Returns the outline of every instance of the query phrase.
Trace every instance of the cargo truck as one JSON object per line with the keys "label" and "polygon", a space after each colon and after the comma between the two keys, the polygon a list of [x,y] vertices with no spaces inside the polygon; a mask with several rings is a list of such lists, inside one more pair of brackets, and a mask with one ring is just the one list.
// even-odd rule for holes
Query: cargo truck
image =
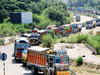
{"label": "cargo truck", "polygon": [[78,24],[71,24],[72,28],[72,33],[75,33],[81,31],[80,27],[79,29],[78,26],[79,28]]}
{"label": "cargo truck", "polygon": [[33,46],[27,49],[28,50],[27,57],[24,62],[24,64],[26,64],[30,69],[31,67],[31,71],[36,75],[40,75],[39,74],[43,75],[47,75],[46,72],[47,74],[46,70],[47,66],[47,57],[45,53],[45,51],[49,50],[49,48],[44,48],[37,46]]}
{"label": "cargo truck", "polygon": [[93,27],[93,21],[87,21],[86,24],[86,29],[92,29]]}
{"label": "cargo truck", "polygon": [[96,26],[100,26],[100,18],[97,18],[96,21]]}
{"label": "cargo truck", "polygon": [[41,43],[41,38],[39,33],[32,33],[29,37],[28,39],[31,46],[36,45],[42,44]]}
{"label": "cargo truck", "polygon": [[18,60],[19,62],[19,60],[22,61],[23,61],[22,56],[23,54],[27,52],[27,47],[28,49],[29,45],[27,38],[22,37],[18,39],[16,39],[14,45],[15,45],[14,48],[15,46],[14,51],[14,55],[16,62]]}
{"label": "cargo truck", "polygon": [[71,75],[71,72],[69,70],[69,55],[68,57],[65,50],[55,50],[54,53],[55,51],[55,55],[49,55],[48,57],[48,61],[49,59],[48,64],[50,65],[49,68],[50,71],[47,72],[50,72],[49,75]]}
{"label": "cargo truck", "polygon": [[79,22],[81,19],[80,15],[76,15],[76,22]]}
{"label": "cargo truck", "polygon": [[28,50],[27,57],[25,59],[24,64],[28,65],[26,66],[30,68],[33,74],[34,75],[75,75],[75,74],[72,69],[71,71],[69,68],[69,55],[68,57],[65,50],[52,50],[48,48],[44,48],[37,46],[33,46],[27,49]]}

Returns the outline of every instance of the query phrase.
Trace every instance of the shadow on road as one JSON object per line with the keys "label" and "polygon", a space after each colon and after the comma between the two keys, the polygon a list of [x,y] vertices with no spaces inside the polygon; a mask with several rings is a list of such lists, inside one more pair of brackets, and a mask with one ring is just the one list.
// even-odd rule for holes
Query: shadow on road
{"label": "shadow on road", "polygon": [[14,59],[12,59],[12,63],[14,64],[18,63],[16,64],[22,64],[22,62],[20,61],[18,61]]}
{"label": "shadow on road", "polygon": [[24,75],[34,75],[31,73],[24,73]]}

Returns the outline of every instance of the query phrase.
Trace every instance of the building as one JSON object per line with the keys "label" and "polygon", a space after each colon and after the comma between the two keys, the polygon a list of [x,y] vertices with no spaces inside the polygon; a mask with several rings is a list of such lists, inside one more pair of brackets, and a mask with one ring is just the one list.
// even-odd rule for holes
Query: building
{"label": "building", "polygon": [[10,20],[12,23],[19,24],[28,24],[32,23],[32,13],[30,12],[11,12],[10,15]]}

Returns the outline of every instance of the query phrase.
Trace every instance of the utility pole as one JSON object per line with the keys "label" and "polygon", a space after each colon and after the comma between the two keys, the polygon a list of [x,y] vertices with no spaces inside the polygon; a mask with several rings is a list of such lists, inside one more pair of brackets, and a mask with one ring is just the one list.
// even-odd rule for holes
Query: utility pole
{"label": "utility pole", "polygon": [[4,68],[4,75],[5,75],[5,61],[3,62]]}
{"label": "utility pole", "polygon": [[2,53],[2,58],[4,69],[3,67],[4,73],[4,75],[5,75],[5,62],[7,58],[7,54],[6,53]]}

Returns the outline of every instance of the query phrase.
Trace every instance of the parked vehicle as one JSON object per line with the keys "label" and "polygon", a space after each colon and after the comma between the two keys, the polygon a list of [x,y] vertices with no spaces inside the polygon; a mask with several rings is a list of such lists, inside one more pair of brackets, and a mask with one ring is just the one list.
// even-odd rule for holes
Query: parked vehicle
{"label": "parked vehicle", "polygon": [[29,38],[31,34],[27,33],[25,33],[20,36],[23,37]]}
{"label": "parked vehicle", "polygon": [[81,32],[82,28],[82,24],[76,24],[77,26],[78,31]]}
{"label": "parked vehicle", "polygon": [[72,33],[75,33],[79,31],[77,25],[78,24],[71,24],[72,28]]}
{"label": "parked vehicle", "polygon": [[41,43],[41,38],[39,33],[32,33],[28,39],[31,46],[36,45],[42,44]]}
{"label": "parked vehicle", "polygon": [[81,19],[80,15],[76,15],[76,22],[79,22]]}
{"label": "parked vehicle", "polygon": [[69,24],[65,24],[67,25],[63,25],[64,27],[65,32],[67,33],[70,32],[68,33],[72,32],[72,26]]}
{"label": "parked vehicle", "polygon": [[14,55],[16,62],[18,60],[23,61],[22,55],[24,55],[22,54],[27,52],[26,48],[27,49],[29,46],[29,44],[27,38],[22,37],[20,38],[15,40],[15,43],[14,46],[15,44],[14,48],[15,46],[14,51]]}
{"label": "parked vehicle", "polygon": [[[45,51],[49,50],[49,48],[44,48],[37,46],[33,46],[27,49],[28,51],[27,55],[27,59],[25,63],[27,64],[27,66],[31,67],[31,71],[36,74],[39,75],[41,74],[44,75],[45,72],[46,73],[47,63],[47,57],[45,53]],[[45,74],[46,75],[48,74]]]}
{"label": "parked vehicle", "polygon": [[75,75],[75,72],[70,71],[69,66],[69,57],[66,52],[67,51],[63,50],[57,49],[58,50],[54,50],[55,54],[54,56],[54,54],[52,55],[53,54],[48,55],[48,60],[49,70],[48,73],[49,71],[48,75]]}
{"label": "parked vehicle", "polygon": [[86,29],[92,29],[93,27],[93,21],[87,21],[86,24]]}
{"label": "parked vehicle", "polygon": [[26,63],[27,66],[30,67],[30,68],[33,74],[34,73],[36,75],[60,75],[58,74],[62,75],[64,74],[67,75],[76,75],[71,73],[73,72],[71,70],[70,72],[69,65],[69,55],[68,57],[65,50],[51,50],[48,48],[44,48],[37,46],[32,46],[26,50],[28,50],[27,56],[24,63]]}
{"label": "parked vehicle", "polygon": [[96,26],[100,26],[100,18],[99,18],[97,19],[96,20]]}

